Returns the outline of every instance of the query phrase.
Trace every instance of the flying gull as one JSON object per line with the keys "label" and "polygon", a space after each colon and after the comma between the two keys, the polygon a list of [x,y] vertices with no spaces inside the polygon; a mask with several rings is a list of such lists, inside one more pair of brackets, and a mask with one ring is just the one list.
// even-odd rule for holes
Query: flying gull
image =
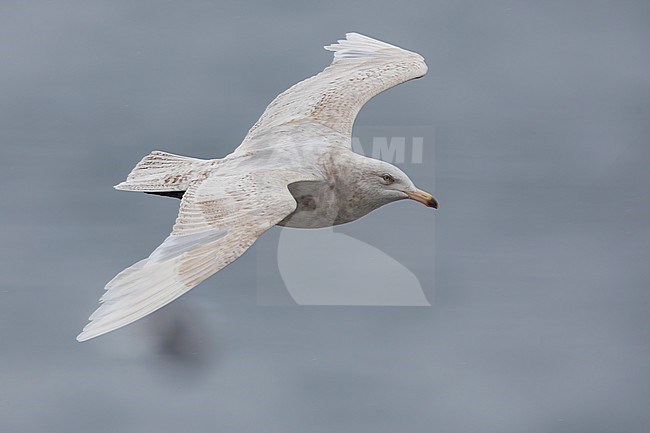
{"label": "flying gull", "polygon": [[324,48],[335,53],[332,63],[320,73],[295,85],[275,98],[233,153],[221,159],[204,160],[155,151],[142,159],[123,182],[114,187],[118,189],[181,198],[179,213],[171,234],[145,259],[122,271],[107,284],[98,308],[76,340],[85,341],[129,324],[155,311],[179,297],[242,255],[260,235],[274,225],[302,228],[321,228],[353,221],[390,202],[409,198],[436,209],[438,204],[432,195],[417,188],[406,174],[391,164],[352,152],[351,139],[352,128],[357,113],[370,98],[389,88],[426,74],[427,66],[420,55],[357,33],[347,33],[346,38]]}

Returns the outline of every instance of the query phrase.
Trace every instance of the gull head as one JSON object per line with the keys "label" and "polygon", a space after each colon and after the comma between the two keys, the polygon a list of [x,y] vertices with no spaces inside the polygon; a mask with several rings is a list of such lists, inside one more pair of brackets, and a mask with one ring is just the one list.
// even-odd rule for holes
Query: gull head
{"label": "gull head", "polygon": [[388,162],[367,158],[362,171],[363,180],[362,182],[364,195],[369,199],[381,204],[380,205],[403,199],[411,199],[419,202],[428,207],[438,209],[438,202],[431,194],[416,187],[411,179],[401,170]]}

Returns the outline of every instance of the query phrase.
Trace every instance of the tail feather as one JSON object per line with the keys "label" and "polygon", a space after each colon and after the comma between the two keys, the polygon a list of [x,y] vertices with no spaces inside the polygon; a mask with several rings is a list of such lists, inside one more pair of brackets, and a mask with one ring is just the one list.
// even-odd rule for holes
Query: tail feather
{"label": "tail feather", "polygon": [[176,191],[186,191],[192,181],[206,178],[210,161],[182,156],[160,151],[154,151],[141,160],[127,177],[127,180],[113,187],[118,190],[148,192],[150,193]]}

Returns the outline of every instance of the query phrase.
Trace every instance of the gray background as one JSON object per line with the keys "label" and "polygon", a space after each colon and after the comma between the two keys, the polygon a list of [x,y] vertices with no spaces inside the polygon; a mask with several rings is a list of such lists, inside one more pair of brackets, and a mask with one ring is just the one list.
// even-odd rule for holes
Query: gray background
{"label": "gray background", "polygon": [[[643,433],[649,431],[650,372],[648,266],[650,225],[650,144],[649,3],[588,1],[538,2],[501,1],[395,2],[281,2],[133,1],[50,2],[5,0],[0,3],[0,334],[0,432],[242,432]],[[156,148],[199,157],[222,157],[234,148],[271,99],[293,83],[324,68],[331,56],[319,48],[350,31],[359,31],[424,54],[430,67],[429,76],[379,95],[359,114],[358,125],[426,125],[436,127],[435,191],[443,206],[436,214],[407,203],[391,205],[354,224],[381,243],[404,225],[435,229],[435,292],[431,308],[261,307],[255,303],[258,282],[256,249],[161,312],[121,331],[81,345],[74,339],[111,276],[147,254],[167,235],[179,204],[174,200],[112,191],[142,155]],[[423,253],[413,266],[417,273],[431,251],[410,234],[390,241]]]}

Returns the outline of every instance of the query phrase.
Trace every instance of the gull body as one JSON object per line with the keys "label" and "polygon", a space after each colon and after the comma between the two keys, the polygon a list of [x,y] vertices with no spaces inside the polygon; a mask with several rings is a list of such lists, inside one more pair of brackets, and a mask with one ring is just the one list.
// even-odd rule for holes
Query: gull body
{"label": "gull body", "polygon": [[324,48],[334,52],[334,62],[319,74],[301,82],[279,95],[269,106],[234,152],[222,159],[203,160],[156,151],[145,157],[116,189],[181,198],[179,214],[170,236],[145,259],[124,270],[108,283],[100,306],[90,317],[91,321],[76,339],[83,341],[124,326],[149,314],[177,298],[242,255],[263,232],[274,225],[301,228],[327,227],[353,221],[390,202],[410,198],[436,209],[438,205],[433,196],[417,188],[403,171],[389,163],[357,154],[351,148],[352,126],[357,113],[366,101],[387,88],[424,75],[428,68],[420,55],[356,33],[348,33],[345,39]]}

